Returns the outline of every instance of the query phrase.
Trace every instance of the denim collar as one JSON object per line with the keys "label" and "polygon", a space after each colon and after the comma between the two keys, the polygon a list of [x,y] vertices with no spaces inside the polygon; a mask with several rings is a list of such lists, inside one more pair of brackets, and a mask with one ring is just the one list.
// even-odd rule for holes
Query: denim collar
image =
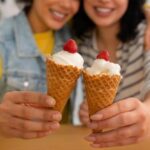
{"label": "denim collar", "polygon": [[[26,16],[24,12],[21,12],[15,19],[14,24],[15,22],[14,29],[15,37],[17,49],[18,56],[23,57],[36,57],[41,56],[41,54],[38,50],[38,48],[36,44],[36,41],[34,40],[32,30],[30,26]],[[60,49],[65,41],[64,36],[63,30],[58,30],[60,31],[55,32],[55,44],[54,48],[53,53],[56,52],[60,51]]]}
{"label": "denim collar", "polygon": [[40,55],[40,51],[39,53],[38,48],[36,45],[36,43],[33,37],[32,31],[30,27],[29,23],[24,12],[21,12],[15,19],[14,24],[15,22],[14,29],[15,37],[17,49],[17,52],[20,57],[36,57]]}

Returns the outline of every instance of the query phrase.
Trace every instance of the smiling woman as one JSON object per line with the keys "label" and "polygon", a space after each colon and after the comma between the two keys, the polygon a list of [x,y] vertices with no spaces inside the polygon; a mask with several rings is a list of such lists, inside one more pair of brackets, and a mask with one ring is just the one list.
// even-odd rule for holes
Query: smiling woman
{"label": "smiling woman", "polygon": [[[78,10],[80,2],[79,0],[20,0],[17,2],[23,2],[26,4],[24,10],[17,15],[6,20],[0,25],[0,56],[2,56],[3,63],[3,67],[0,66],[3,72],[1,82],[3,86],[0,90],[0,97],[2,97],[2,103],[0,103],[0,120],[4,120],[0,124],[0,130],[5,134],[13,137],[28,138],[32,138],[41,137],[46,135],[59,128],[59,122],[61,119],[61,114],[58,112],[51,109],[46,109],[54,107],[55,101],[53,98],[49,97],[42,93],[46,93],[46,79],[45,75],[46,73],[44,56],[53,52],[61,50],[63,47],[63,45],[71,35],[69,31],[69,27],[66,24]],[[37,109],[32,107],[28,107],[21,105],[27,102],[32,103],[36,103],[36,105],[43,107]],[[1,118],[1,117],[10,115],[6,118]],[[25,90],[27,92],[20,92]],[[6,125],[1,127],[4,123]],[[34,120],[39,120],[38,122]],[[7,108],[7,111],[4,109]]]}
{"label": "smiling woman", "polygon": [[74,20],[74,32],[76,29],[76,35],[81,39],[80,48],[79,48],[84,60],[86,66],[90,67],[95,59],[97,54],[100,50],[107,49],[110,55],[111,61],[115,63],[116,62],[120,65],[122,69],[121,74],[123,76],[114,104],[99,111],[89,118],[88,111],[88,107],[86,101],[81,104],[80,115],[81,122],[86,125],[92,129],[99,131],[104,129],[104,132],[100,133],[93,133],[86,138],[90,143],[92,142],[91,146],[98,148],[125,145],[136,143],[142,141],[150,136],[150,66],[150,49],[149,40],[145,40],[146,27],[147,27],[143,11],[143,5],[145,2],[145,0],[84,0],[81,8]]}
{"label": "smiling woman", "polygon": [[[31,8],[28,14],[28,17],[29,21],[31,24],[33,31],[38,32],[42,32],[40,31],[35,31],[38,30],[39,30],[40,27],[43,32],[49,29],[56,30],[60,29],[77,11],[79,6],[79,1],[71,0],[64,0],[60,2],[59,0],[35,0],[29,0],[25,2],[27,3],[25,4],[29,4]],[[24,0],[20,0],[22,1]]]}

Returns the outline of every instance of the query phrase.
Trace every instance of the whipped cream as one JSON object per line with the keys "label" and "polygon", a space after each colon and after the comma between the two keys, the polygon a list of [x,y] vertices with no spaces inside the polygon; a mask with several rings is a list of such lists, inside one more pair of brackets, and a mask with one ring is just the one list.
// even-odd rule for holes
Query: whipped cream
{"label": "whipped cream", "polygon": [[103,59],[96,59],[93,63],[93,65],[85,70],[91,75],[95,75],[103,73],[106,73],[112,75],[120,75],[120,71],[121,69],[120,65],[107,61],[106,61]]}
{"label": "whipped cream", "polygon": [[54,61],[56,63],[64,65],[72,65],[72,66],[80,68],[80,69],[84,67],[83,66],[84,61],[82,57],[79,53],[75,52],[77,53],[71,53],[63,50],[53,55],[52,58]]}

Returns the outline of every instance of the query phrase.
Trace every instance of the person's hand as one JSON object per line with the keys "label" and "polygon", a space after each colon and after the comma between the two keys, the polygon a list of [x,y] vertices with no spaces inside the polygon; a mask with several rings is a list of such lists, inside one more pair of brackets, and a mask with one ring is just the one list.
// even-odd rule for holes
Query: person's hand
{"label": "person's hand", "polygon": [[[0,105],[0,131],[2,135],[9,137],[15,137],[28,139],[33,138],[43,137],[49,134],[54,131],[60,127],[59,121],[61,120],[61,114],[58,112],[51,109],[55,104],[55,100],[45,94],[32,92],[20,92],[14,91],[16,92],[12,92],[6,93],[1,104]],[[32,105],[36,106],[37,107],[32,107]]]}
{"label": "person's hand", "polygon": [[130,98],[123,100],[113,104],[110,106],[98,112],[94,115],[90,117],[92,121],[90,125],[88,126],[92,129],[96,129],[100,130],[109,129],[104,131],[100,133],[93,133],[86,137],[85,139],[91,142],[93,147],[107,147],[118,146],[127,145],[139,142],[144,139],[148,137],[150,133],[149,129],[150,127],[150,110],[149,106],[144,103],[140,102],[138,99],[134,98]]}
{"label": "person's hand", "polygon": [[89,117],[89,115],[87,101],[86,100],[80,105],[79,116],[80,120],[82,124],[88,126],[89,122],[90,122]]}

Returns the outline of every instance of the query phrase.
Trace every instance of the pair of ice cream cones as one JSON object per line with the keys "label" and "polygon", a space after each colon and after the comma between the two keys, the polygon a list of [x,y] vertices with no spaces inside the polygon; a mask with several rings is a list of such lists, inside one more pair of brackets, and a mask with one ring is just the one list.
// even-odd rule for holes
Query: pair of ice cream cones
{"label": "pair of ice cream cones", "polygon": [[93,115],[94,114],[98,111],[112,104],[115,97],[121,79],[121,75],[112,75],[105,73],[93,75],[89,74],[86,70],[86,69],[79,68],[75,66],[69,65],[63,65],[55,62],[52,58],[53,57],[49,57],[46,61],[47,79],[47,91],[48,95],[52,96],[56,101],[56,104],[54,108],[56,110],[62,112],[64,108],[75,85],[78,78],[81,74],[83,71],[83,77],[84,79],[86,96],[88,104],[89,110],[89,115]]}
{"label": "pair of ice cream cones", "polygon": [[[59,111],[62,112],[65,105],[66,104],[71,92],[75,86],[76,82],[82,71],[82,70],[75,67],[69,66],[65,66],[58,64],[56,64],[53,60],[49,59],[48,58],[46,62],[47,70],[47,81],[48,95],[52,96],[56,101],[56,105],[54,109]],[[115,75],[111,76],[107,74],[99,75],[92,75],[94,76],[89,75],[86,71],[83,71],[83,76],[84,78],[86,95],[89,108],[89,114],[92,115],[98,111],[112,104],[116,94],[121,78],[119,75]]]}

